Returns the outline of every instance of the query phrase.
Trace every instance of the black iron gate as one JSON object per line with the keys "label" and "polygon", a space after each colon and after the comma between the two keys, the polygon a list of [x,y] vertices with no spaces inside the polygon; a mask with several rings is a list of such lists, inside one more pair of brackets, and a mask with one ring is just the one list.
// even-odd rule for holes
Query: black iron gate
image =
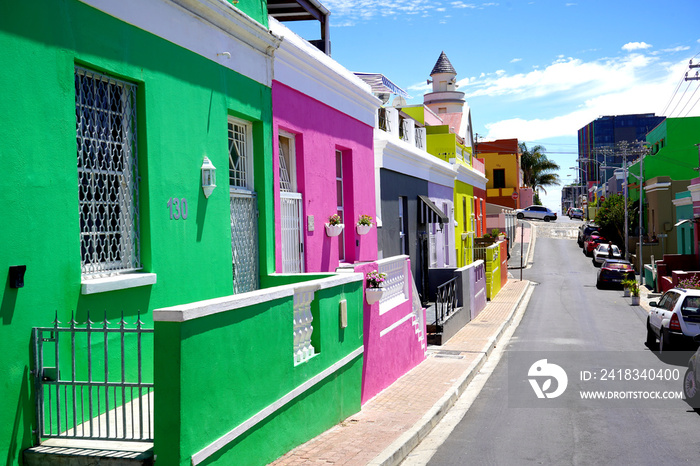
{"label": "black iron gate", "polygon": [[106,317],[102,322],[91,322],[88,314],[87,322],[81,326],[72,317],[68,327],[61,327],[57,317],[52,327],[33,328],[34,375],[37,417],[36,444],[43,438],[62,438],[131,441],[153,441],[153,400],[154,386],[151,375],[148,381],[144,380],[143,361],[145,351],[152,351],[152,339],[153,329],[144,328],[140,318],[130,327],[122,317],[116,326],[111,326]]}

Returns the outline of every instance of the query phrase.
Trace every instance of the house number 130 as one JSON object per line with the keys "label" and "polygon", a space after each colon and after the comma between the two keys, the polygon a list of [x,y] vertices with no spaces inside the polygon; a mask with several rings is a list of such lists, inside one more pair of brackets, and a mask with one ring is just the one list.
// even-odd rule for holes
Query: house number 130
{"label": "house number 130", "polygon": [[188,207],[186,198],[179,199],[171,197],[168,202],[168,206],[170,213],[170,220],[177,220],[181,218],[184,220],[187,219],[188,213]]}

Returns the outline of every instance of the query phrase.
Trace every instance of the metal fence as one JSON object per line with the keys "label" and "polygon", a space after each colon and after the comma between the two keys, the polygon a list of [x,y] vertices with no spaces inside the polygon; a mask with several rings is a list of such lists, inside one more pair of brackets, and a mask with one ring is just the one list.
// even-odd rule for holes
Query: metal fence
{"label": "metal fence", "polygon": [[455,277],[437,287],[436,296],[436,318],[435,325],[442,325],[448,317],[454,313],[457,307],[457,296],[456,291],[457,277]]}
{"label": "metal fence", "polygon": [[152,336],[144,343],[144,338],[153,333],[153,329],[144,328],[139,316],[134,327],[128,327],[122,316],[117,326],[112,327],[105,317],[101,323],[91,322],[89,315],[87,321],[82,327],[72,318],[68,327],[60,327],[57,317],[52,327],[33,328],[34,372],[37,421],[36,444],[40,443],[41,438],[61,438],[133,441],[153,441],[153,404],[154,386],[151,376],[144,380],[143,361],[144,347],[152,349]]}

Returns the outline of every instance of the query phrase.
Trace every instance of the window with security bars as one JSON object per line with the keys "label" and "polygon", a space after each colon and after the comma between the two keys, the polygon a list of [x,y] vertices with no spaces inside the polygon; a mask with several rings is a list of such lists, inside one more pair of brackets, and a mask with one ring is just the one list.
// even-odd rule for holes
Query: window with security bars
{"label": "window with security bars", "polygon": [[229,118],[228,124],[229,158],[229,179],[231,188],[241,188],[249,190],[253,190],[251,158],[249,152],[248,144],[250,139],[249,134],[249,125],[245,122]]}
{"label": "window with security bars", "polygon": [[76,66],[75,71],[77,155],[82,274],[84,278],[93,278],[140,270],[137,154],[136,113],[136,99],[137,85]]}

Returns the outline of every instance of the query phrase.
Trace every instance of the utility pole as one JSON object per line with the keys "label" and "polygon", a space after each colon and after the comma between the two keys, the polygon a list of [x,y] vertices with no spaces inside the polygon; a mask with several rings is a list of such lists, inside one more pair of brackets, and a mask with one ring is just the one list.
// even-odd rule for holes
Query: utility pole
{"label": "utility pole", "polygon": [[[695,76],[688,76],[688,72],[686,72],[685,77],[685,81],[689,81],[700,80],[700,76],[698,71],[696,71]],[[691,59],[689,64],[689,68],[691,69],[696,68],[700,68],[700,64],[693,64]]]}

